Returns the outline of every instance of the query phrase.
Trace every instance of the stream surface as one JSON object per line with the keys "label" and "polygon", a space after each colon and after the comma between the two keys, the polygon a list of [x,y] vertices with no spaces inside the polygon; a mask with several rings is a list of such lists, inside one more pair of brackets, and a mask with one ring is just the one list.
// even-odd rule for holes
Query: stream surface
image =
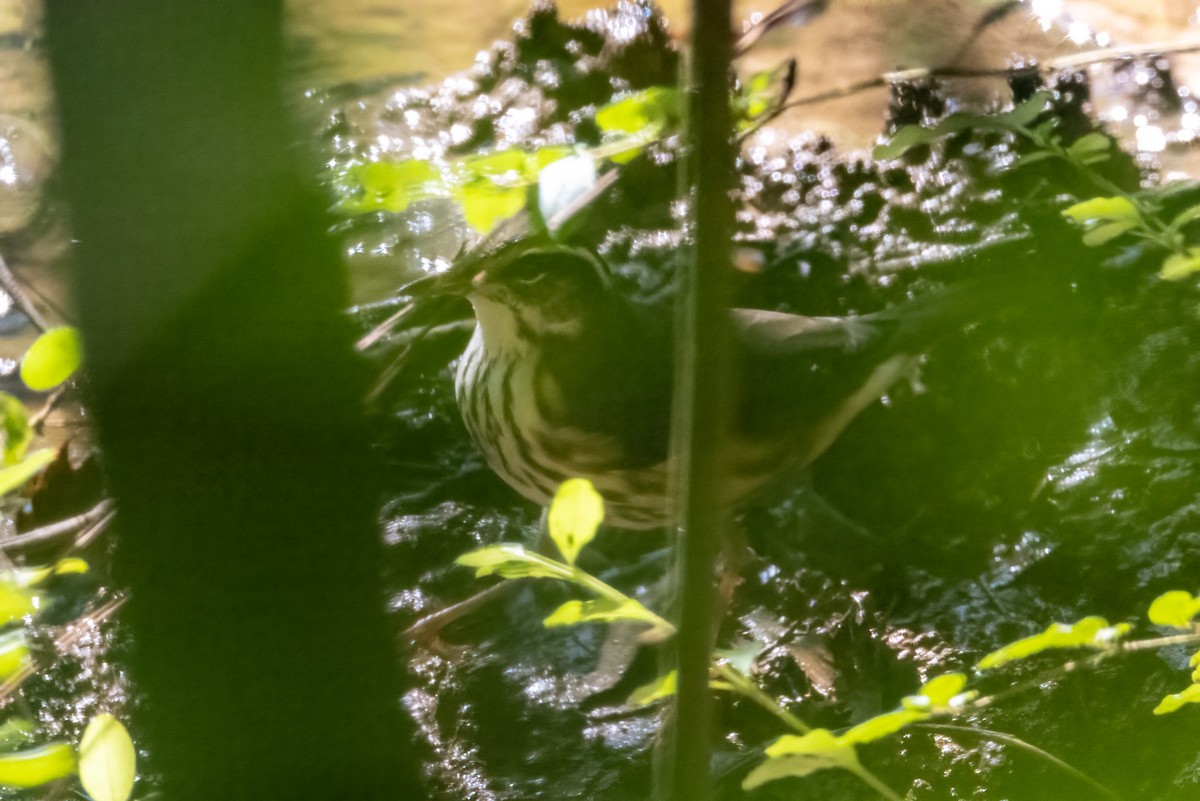
{"label": "stream surface", "polygon": [[[998,139],[965,139],[897,163],[875,164],[862,155],[888,121],[929,121],[960,104],[1010,103],[1011,89],[1000,79],[872,91],[802,107],[749,138],[742,152],[738,241],[758,270],[741,281],[738,304],[810,314],[846,314],[887,308],[979,275],[1006,277],[994,315],[927,353],[918,376],[866,411],[814,468],[740,514],[736,528],[749,548],[719,641],[762,643],[755,681],[811,723],[837,730],[894,707],[929,677],[969,667],[998,645],[1095,613],[1153,636],[1144,611],[1159,592],[1200,586],[1200,292],[1156,278],[1153,256],[1134,248],[1087,249],[1058,214],[1062,199],[1029,176],[1011,174],[1012,147]],[[590,13],[576,0],[513,26],[523,2],[292,0],[295,52],[314,61],[295,74],[297,111],[311,122],[328,183],[350,162],[419,154],[437,160],[493,147],[587,141],[587,110],[626,89],[673,83],[686,22],[677,0],[660,12],[641,2]],[[431,794],[436,800],[646,799],[664,710],[627,708],[623,699],[656,670],[622,626],[545,629],[540,620],[571,595],[545,581],[517,591],[446,629],[440,643],[410,651],[407,708],[417,722]],[[465,597],[481,585],[453,559],[486,543],[529,541],[540,514],[493,475],[465,433],[454,404],[450,366],[464,339],[454,334],[430,342],[380,399],[379,438],[392,493],[380,516],[397,642],[411,621]],[[1045,749],[1128,801],[1193,801],[1200,796],[1199,708],[1153,717],[1157,700],[1188,685],[1187,650],[1165,649],[1122,657],[1041,683],[959,723],[1011,734]],[[67,240],[45,216],[40,194],[56,156],[35,3],[0,0],[0,161],[18,180],[0,183],[0,231],[12,269],[31,279],[46,310],[66,308],[54,268]],[[797,97],[807,97],[897,68],[944,65],[968,35],[980,5],[968,1],[909,4],[837,0],[809,27],[778,30],[745,62],[748,71],[799,58]],[[1192,174],[1200,114],[1188,89],[1194,57],[1106,65],[1051,78],[1064,124],[1083,130],[1104,120],[1130,149],[1111,177],[1126,183]],[[977,733],[914,730],[862,748],[863,764],[912,801],[1069,801],[1100,798],[1095,788],[1046,761]],[[1195,38],[1194,3],[1083,2],[1027,4],[962,52],[962,67],[1003,67],[1012,54],[1047,59],[1105,45]],[[669,284],[683,235],[672,207],[678,152],[669,143],[632,162],[575,236],[616,266],[626,292],[653,296]],[[446,263],[470,236],[453,204],[434,199],[403,212],[347,219],[338,226],[360,305],[387,299],[402,283]],[[93,709],[129,692],[111,629],[86,639],[59,676],[47,678],[45,729],[73,737]],[[653,607],[663,602],[664,534],[603,531],[588,559],[596,574]],[[720,798],[742,798],[741,781],[782,727],[759,707],[722,697],[713,739]],[[879,797],[848,774],[827,771],[750,792],[754,799],[870,799]],[[22,314],[0,314],[0,360],[19,355],[31,334]],[[988,692],[1040,677],[1048,660],[1002,671]],[[737,10],[747,18],[772,6],[745,2]]]}
{"label": "stream surface", "polygon": [[[866,411],[813,469],[738,516],[737,529],[750,548],[719,641],[761,643],[755,680],[812,724],[838,730],[890,709],[931,676],[970,668],[982,655],[1014,639],[1093,614],[1134,623],[1139,636],[1153,636],[1144,610],[1163,590],[1196,588],[1200,555],[1200,298],[1194,285],[1161,282],[1152,256],[1135,248],[1086,249],[1057,212],[1071,180],[1011,171],[1012,145],[999,137],[967,137],[898,162],[877,163],[785,121],[746,140],[741,167],[738,241],[760,269],[740,281],[739,305],[816,314],[866,313],[980,276],[1000,279],[995,311],[959,337],[932,347],[915,379]],[[413,651],[409,666],[416,683],[405,702],[419,725],[434,798],[644,799],[650,786],[663,708],[629,709],[623,699],[655,673],[621,625],[544,629],[540,620],[571,595],[548,582],[533,582],[445,630],[442,641]],[[587,141],[586,110],[622,90],[674,82],[676,42],[650,7],[630,3],[572,26],[543,8],[464,73],[429,84],[345,84],[311,94],[321,112],[332,174],[352,162],[416,155],[437,160],[489,148]],[[395,496],[383,516],[397,631],[480,586],[454,557],[488,543],[529,541],[540,513],[492,475],[461,427],[446,363],[464,342],[453,335],[435,343],[384,395],[380,445],[391,462]],[[1162,696],[1187,686],[1186,651],[1166,649],[1127,656],[1046,680],[958,723],[1014,735],[1064,760],[1123,799],[1182,801],[1200,796],[1200,750],[1193,710],[1156,718],[1150,712]],[[908,799],[1095,799],[1097,788],[1049,762],[977,732],[914,730],[862,748],[864,764]],[[1090,131],[1101,108],[1135,151],[1112,162],[1108,178],[1131,188],[1172,169],[1163,165],[1189,150],[1191,102],[1166,63],[1152,60],[1050,76],[1063,131]],[[682,234],[672,204],[677,153],[669,141],[630,164],[572,237],[609,260],[630,295],[654,295],[670,283]],[[452,257],[466,236],[452,203],[429,200],[402,213],[350,219],[340,228],[364,303]],[[720,798],[741,798],[740,781],[783,728],[753,704],[720,698],[713,739]],[[662,604],[665,535],[614,531],[600,534],[592,569],[649,605]],[[826,771],[764,786],[753,799],[866,799],[878,796],[848,774]],[[900,86],[891,102],[894,122],[929,120],[984,93],[959,97],[956,87]],[[1004,670],[983,687],[988,693],[1043,676],[1052,659]],[[1164,135],[1157,148],[1131,121],[1141,115]]]}

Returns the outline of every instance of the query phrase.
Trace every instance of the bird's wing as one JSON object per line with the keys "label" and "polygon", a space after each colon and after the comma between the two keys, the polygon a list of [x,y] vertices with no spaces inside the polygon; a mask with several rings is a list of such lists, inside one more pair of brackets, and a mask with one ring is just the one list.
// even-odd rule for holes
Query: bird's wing
{"label": "bird's wing", "polygon": [[896,319],[871,316],[845,318],[812,317],[753,310],[733,311],[736,352],[736,421],[740,441],[755,447],[764,463],[774,459],[802,465],[813,461],[858,413],[878,399],[903,373],[910,360],[895,349]]}

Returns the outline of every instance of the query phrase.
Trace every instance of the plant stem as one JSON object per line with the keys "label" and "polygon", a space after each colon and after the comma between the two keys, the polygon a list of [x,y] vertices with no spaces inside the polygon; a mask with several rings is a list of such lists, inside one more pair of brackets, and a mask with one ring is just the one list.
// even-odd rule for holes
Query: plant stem
{"label": "plant stem", "polygon": [[732,54],[731,0],[693,0],[686,121],[686,197],[692,201],[690,268],[680,301],[671,445],[679,466],[673,477],[673,486],[679,489],[678,522],[682,524],[677,573],[679,604],[675,657],[678,671],[678,687],[665,754],[667,796],[678,801],[707,801],[712,791],[710,758],[711,728],[711,695],[708,684],[716,625],[715,568],[726,526],[724,441],[728,427],[730,346],[728,306],[733,222],[734,146],[729,74]]}
{"label": "plant stem", "polygon": [[910,728],[972,734],[982,738],[1002,743],[1017,748],[1047,761],[1078,780],[1092,787],[1107,797],[1115,799],[1119,796],[1064,760],[1014,735],[979,727],[932,723],[913,723]]}
{"label": "plant stem", "polygon": [[755,702],[778,718],[791,728],[802,734],[810,732],[812,727],[784,708],[774,699],[769,696],[759,688],[743,674],[726,663],[718,662],[713,666],[716,673],[728,682],[730,689]]}
{"label": "plant stem", "polygon": [[852,773],[882,796],[890,801],[903,801],[902,797],[894,791],[861,765],[858,765],[850,769]]}

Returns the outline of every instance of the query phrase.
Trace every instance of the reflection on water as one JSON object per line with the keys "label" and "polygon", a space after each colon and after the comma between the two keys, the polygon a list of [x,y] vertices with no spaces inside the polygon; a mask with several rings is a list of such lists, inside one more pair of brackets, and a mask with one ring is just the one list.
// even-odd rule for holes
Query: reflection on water
{"label": "reflection on water", "polygon": [[[815,95],[902,68],[950,66],[979,69],[1003,68],[1017,55],[1041,60],[1103,47],[1179,40],[1195,22],[1198,5],[1190,0],[1169,0],[1132,4],[1117,0],[1032,0],[980,31],[979,20],[998,3],[985,0],[832,0],[827,11],[802,28],[784,25],[770,33],[743,59],[743,72],[766,68],[796,57],[800,67],[799,96]],[[478,52],[510,36],[512,23],[528,11],[528,0],[501,0],[483,5],[465,0],[412,0],[403,3],[374,0],[290,0],[291,34],[316,67],[315,82],[321,84],[394,78],[413,83],[431,83],[470,66]],[[874,90],[803,108],[780,122],[792,130],[815,129],[831,135],[846,147],[869,145],[878,130],[887,100],[886,90]],[[781,4],[784,0],[740,0],[734,4],[735,18],[745,27]],[[660,4],[677,38],[685,38],[689,26],[686,0],[663,0]],[[564,0],[557,5],[563,18],[583,17],[589,8],[617,5],[590,0]],[[975,80],[955,88],[980,98],[1001,85]],[[1195,59],[1179,58],[1174,68],[1187,74],[1198,71]],[[1158,141],[1150,133],[1139,136],[1137,144],[1152,150]]]}

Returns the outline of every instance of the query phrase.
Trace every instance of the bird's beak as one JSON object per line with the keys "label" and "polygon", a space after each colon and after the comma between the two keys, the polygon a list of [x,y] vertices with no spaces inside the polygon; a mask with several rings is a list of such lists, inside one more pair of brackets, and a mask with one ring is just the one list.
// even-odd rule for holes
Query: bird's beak
{"label": "bird's beak", "polygon": [[448,295],[466,296],[476,289],[484,280],[484,273],[477,265],[457,265],[444,272],[424,276],[407,284],[400,289],[398,294],[418,298],[425,298]]}

